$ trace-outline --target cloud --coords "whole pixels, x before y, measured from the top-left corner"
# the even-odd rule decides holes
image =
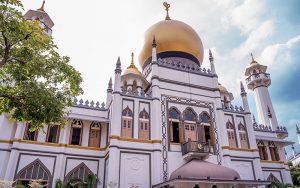
[[[238,6],[234,7],[229,17],[229,20],[232,25],[238,27],[243,33],[247,33],[253,30],[258,25],[260,21],[260,17],[264,11],[265,9],[263,2],[264,1],[258,0],[244,0],[243,3]]]
[[[274,25],[272,20],[267,20],[262,23],[254,30],[248,35],[248,37],[245,42],[242,43],[238,48],[233,50],[232,52],[232,56],[237,60],[241,60],[243,58],[247,55],[250,55],[251,52],[260,48],[264,43],[264,41],[272,35],[274,29]]]
[[[261,54],[260,58],[259,58],[264,64],[268,66],[272,66],[273,69],[278,69],[278,67],[283,65],[283,64],[279,62],[282,60],[286,63],[292,62],[290,54],[290,49],[296,44],[300,41],[300,35],[297,36],[292,38],[287,41],[288,42],[283,43],[279,43],[270,45],[264,48],[263,52]],[[284,64],[284,66],[286,66],[286,64]]]

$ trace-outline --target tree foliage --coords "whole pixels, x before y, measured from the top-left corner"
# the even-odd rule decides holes
[[[290,161],[288,164],[292,179],[294,185],[296,186],[300,186],[300,169],[299,165],[293,166],[293,165]]]
[[[61,56],[57,51],[57,47],[54,43],[52,38],[47,35],[41,27],[39,21],[33,21],[25,20],[20,10],[23,6],[20,0],[0,0],[0,93],[0,113],[9,113],[14,120],[29,122],[32,126],[31,130],[35,130],[40,128],[45,124],[55,123],[64,124],[64,107],[72,105],[72,97],[82,94],[82,90],[80,86],[82,79],[80,73],[73,68],[69,63],[69,57]]]

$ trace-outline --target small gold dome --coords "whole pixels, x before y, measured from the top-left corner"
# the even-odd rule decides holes
[[[156,41],[157,45],[156,50],[158,54],[162,52],[183,52],[191,55],[197,59],[200,66],[203,60],[204,51],[202,42],[200,38],[193,28],[186,24],[180,21],[174,20],[165,20],[157,23],[152,26],[146,31],[144,41],[144,45],[140,53],[139,58],[140,67],[144,68],[145,63],[152,55],[152,44],[153,36],[155,36]]]
[[[142,75],[142,74],[137,68],[134,63],[134,55],[133,53],[131,54],[132,58],[130,66],[129,65],[125,71],[124,71],[123,75],[133,74],[138,75]]]

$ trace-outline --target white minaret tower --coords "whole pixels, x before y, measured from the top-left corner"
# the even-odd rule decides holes
[[[268,88],[271,84],[271,80],[270,76],[271,75],[266,72],[267,68],[267,66],[261,65],[255,61],[252,54],[251,53],[252,58],[252,62],[250,64],[246,69],[245,74],[246,77],[247,75],[246,81],[248,88],[249,89],[254,91],[256,106],[259,118],[259,123],[260,123],[267,126],[271,126],[273,130],[277,130],[278,124],[275,112],[272,103],[269,93]]]
[[[50,37],[52,36],[52,28],[54,25],[54,23],[49,16],[44,10],[45,0],[44,0],[42,5],[39,9],[35,10],[30,10],[26,12],[24,16],[26,20],[36,20],[40,21],[42,29],[43,27],[44,29],[46,34]]]

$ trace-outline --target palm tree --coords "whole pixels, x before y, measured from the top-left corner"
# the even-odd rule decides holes
[[[271,188],[291,188],[294,187],[290,184],[287,184],[276,181],[274,181],[268,186]]]
[[[64,188],[65,187],[63,181],[59,179],[56,179],[55,184],[55,188]]]

